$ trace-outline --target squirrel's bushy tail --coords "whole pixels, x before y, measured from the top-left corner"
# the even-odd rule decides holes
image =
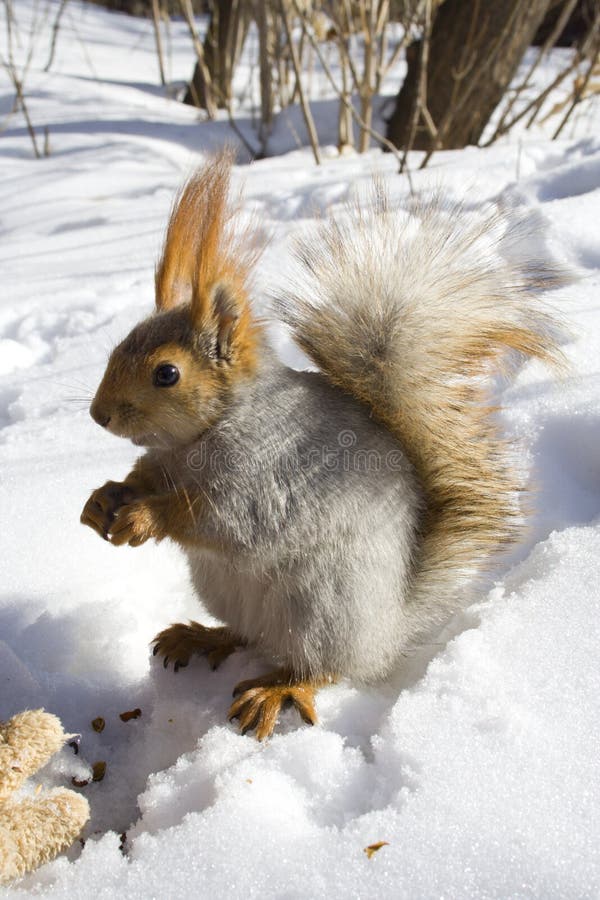
[[[511,465],[509,449],[496,424],[485,375],[503,370],[520,355],[559,363],[555,324],[539,302],[538,293],[571,280],[562,269],[539,258],[517,258],[529,230],[518,224],[510,226],[500,211],[477,217],[434,200],[421,204],[404,223],[399,213],[390,211],[384,192],[376,186],[370,206],[340,220],[329,220],[313,235],[297,241],[298,273],[278,303],[279,316],[290,325],[299,345],[331,381],[369,406],[375,416],[398,438],[415,467],[425,490],[427,509],[411,595],[416,632],[442,620],[459,605],[466,581],[479,571],[491,552],[514,538],[519,515],[514,493],[521,487]]]

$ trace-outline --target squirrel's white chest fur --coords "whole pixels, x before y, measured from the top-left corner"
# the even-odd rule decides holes
[[[187,549],[194,585],[207,610],[245,640],[290,665],[299,673],[342,672],[360,680],[382,677],[396,661],[405,636],[404,610],[422,501],[415,475],[392,436],[371,420],[365,408],[315,375],[294,372],[274,362],[266,366],[254,388],[242,396],[227,425],[204,438],[201,457],[212,462],[199,467],[193,477],[208,499],[201,526],[223,550],[192,548]]]

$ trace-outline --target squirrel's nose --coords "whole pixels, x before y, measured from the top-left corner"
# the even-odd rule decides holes
[[[93,403],[90,409],[90,414],[96,423],[105,428],[108,426],[111,420],[111,416],[104,411],[97,408]]]

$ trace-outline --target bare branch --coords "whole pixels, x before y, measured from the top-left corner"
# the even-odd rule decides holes
[[[425,22],[420,51],[418,82],[417,90],[415,94],[413,111],[408,140],[405,146],[400,166],[401,173],[405,170],[408,154],[413,145],[419,120],[427,102],[427,78],[429,55],[429,44],[431,32],[432,16],[432,5],[431,0],[426,0],[425,9]]]
[[[216,115],[216,107],[214,96],[212,81],[205,59],[204,49],[198,35],[195,24],[191,0],[179,0],[179,5],[191,35],[197,59],[199,73],[202,84],[207,115],[210,119],[214,119]]]
[[[45,72],[49,72],[54,60],[55,53],[61,18],[66,7],[68,0],[61,0],[57,14],[52,27],[52,36],[49,57],[44,70]]]
[[[288,13],[285,4],[285,0],[280,0],[280,10],[286,34],[297,83],[298,94],[316,164],[320,165],[321,161],[318,138],[312,115],[302,84],[300,66],[296,47],[293,41]],[[297,4],[294,0],[294,4],[297,11]]]
[[[594,54],[591,58],[586,72],[582,79],[578,80],[575,85],[574,94],[570,106],[552,137],[553,141],[558,138],[569,119],[576,106],[581,102],[584,97],[587,86],[592,75],[599,58],[600,52],[600,43],[597,43]]]
[[[165,86],[166,82],[162,44],[160,29],[161,12],[159,4],[159,0],[152,0],[152,19],[153,23],[156,47],[161,85]]]
[[[523,91],[528,87],[535,72],[543,59],[559,38],[568,20],[576,5],[579,0],[566,0],[566,1],[554,27],[544,43],[521,83],[515,90],[504,111],[492,136],[483,146],[488,146],[508,131],[517,120],[513,119],[506,125],[507,119]]]
[[[37,143],[37,137],[28,110],[23,87],[23,81],[32,58],[33,46],[33,36],[31,36],[26,60],[20,76],[14,55],[14,27],[15,21],[12,0],[4,0],[6,12],[6,31],[8,59],[0,58],[0,62],[6,70],[15,90],[16,98],[16,107],[22,110],[26,125],[31,141],[35,157],[38,159],[43,158]]]
[[[300,19],[302,26],[305,30],[308,38],[316,53],[325,74],[332,87],[340,100],[350,111],[360,128],[366,128],[374,139],[383,146],[393,153],[399,164],[401,163],[401,158],[397,147],[390,141],[371,127],[368,127],[359,115],[351,101],[340,92],[336,84],[330,68],[323,56],[319,46],[302,11],[299,9],[298,0],[292,0],[296,13]],[[406,172],[412,193],[412,184],[409,171],[406,168]]]

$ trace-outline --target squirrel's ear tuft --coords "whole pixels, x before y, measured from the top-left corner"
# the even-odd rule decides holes
[[[221,266],[224,252],[224,229],[229,216],[227,205],[233,152],[225,150],[210,160],[188,179],[174,203],[166,233],[162,255],[156,269],[155,281],[156,291],[156,306],[159,311],[164,311],[190,299],[192,293],[201,293],[212,279],[212,273]]]

